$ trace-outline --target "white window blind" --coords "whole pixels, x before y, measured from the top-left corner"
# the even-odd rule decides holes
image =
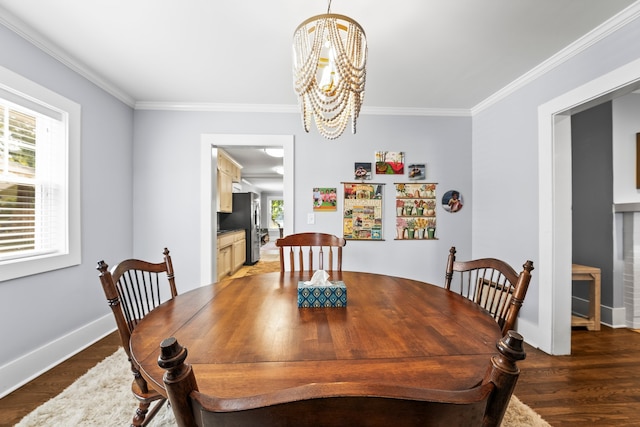
[[[64,148],[63,135],[60,131],[63,126],[62,122],[0,98],[0,158],[3,162],[0,166],[0,259],[16,258],[38,254],[66,251],[66,241],[59,223],[59,216],[64,210],[64,204],[59,199],[65,191],[57,191],[61,186],[60,173],[56,173],[54,147]]]
[[[80,110],[78,105],[0,66],[0,281],[79,264],[80,260],[79,160]]]

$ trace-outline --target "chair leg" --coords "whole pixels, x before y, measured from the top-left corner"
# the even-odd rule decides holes
[[[131,427],[143,427],[148,425],[163,406],[168,399],[164,399],[157,400],[155,404],[151,407],[151,403],[140,402],[132,421]]]
[[[132,421],[131,427],[141,427],[145,425],[145,419],[149,409],[150,403],[140,402]]]
[[[165,403],[168,402],[167,399],[160,399],[162,400],[158,400],[148,412],[144,421],[142,425],[143,427],[145,426],[152,421],[155,416],[160,410]]]

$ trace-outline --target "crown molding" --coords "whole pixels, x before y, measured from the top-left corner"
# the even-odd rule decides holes
[[[640,17],[640,1],[637,1],[596,28],[571,44],[567,46],[551,57],[487,98],[475,106],[471,108],[471,112],[472,116],[477,114],[508,96],[529,83],[535,80],[559,66],[626,25]]]
[[[457,117],[467,117],[471,116],[470,110],[466,109],[429,108],[405,107],[369,107],[363,106],[360,114],[377,115],[391,115],[414,116],[434,116]]]
[[[0,23],[35,46],[77,73],[131,107],[135,106],[135,101],[132,97],[110,82],[102,77],[101,75],[75,59],[67,52],[52,43],[40,33],[26,24],[0,5]]]
[[[256,104],[233,104],[170,102],[135,102],[135,110],[159,110],[182,111],[194,111],[254,113],[293,113],[298,114],[300,111],[298,105]],[[413,116],[437,116],[468,117],[471,115],[470,110],[460,109],[448,109],[416,108],[408,107],[402,108],[380,107],[369,107],[363,106],[360,115],[390,115]]]
[[[298,107],[294,105],[264,104],[231,104],[209,103],[177,102],[152,102],[143,101],[135,103],[135,110],[161,110],[184,111],[196,111],[201,112],[205,111],[222,112],[238,112],[245,113],[249,112],[258,113],[299,113]]]

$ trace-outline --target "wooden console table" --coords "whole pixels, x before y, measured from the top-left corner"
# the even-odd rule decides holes
[[[589,282],[589,314],[587,318],[572,315],[571,326],[586,326],[589,331],[600,331],[600,307],[601,285],[601,272],[600,268],[593,267],[576,264],[572,264],[572,281],[585,281]]]

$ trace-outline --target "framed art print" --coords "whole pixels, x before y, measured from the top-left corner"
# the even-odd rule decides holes
[[[376,165],[376,174],[389,174],[400,175],[404,174],[404,152],[384,151],[378,151],[375,153]]]
[[[318,187],[313,189],[313,211],[337,211],[337,188],[322,188]]]
[[[354,178],[360,180],[371,180],[371,172],[372,166],[371,162],[366,163],[362,162],[356,162],[354,166]]]
[[[383,240],[382,227],[383,184],[355,183],[343,183],[344,187],[343,220],[343,237],[348,240]]]
[[[425,164],[409,164],[407,169],[408,171],[408,178],[411,180],[418,180],[425,179],[426,175],[426,168]]]

